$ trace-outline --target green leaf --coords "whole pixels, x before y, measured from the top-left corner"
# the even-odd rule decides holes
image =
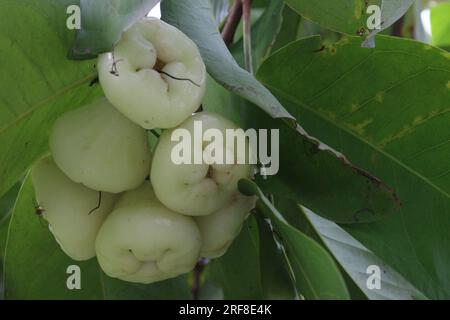
[[[274,52],[278,50],[288,44],[298,39],[299,27],[302,20],[300,16],[293,10],[288,6],[285,5],[283,11],[283,19],[281,28],[272,47],[271,51]]]
[[[4,299],[3,298],[3,288],[4,290],[3,281],[3,259],[5,255],[6,240],[8,233],[9,223],[11,219],[11,211],[13,207],[17,197],[20,188],[20,184],[18,183],[8,191],[5,195],[0,198],[0,300]]]
[[[14,185],[8,192],[1,197],[0,198],[0,224],[2,224],[4,220],[6,220],[11,212],[15,202],[22,183],[23,182],[19,182]]]
[[[223,300],[223,290],[219,287],[213,284],[211,280],[210,281],[211,276],[209,270],[209,265],[206,265],[203,273],[204,277],[204,280],[200,288],[198,295],[198,300]]]
[[[3,196],[0,199],[0,276],[2,268],[7,236],[10,221],[11,213],[19,192],[22,183],[18,183]],[[0,281],[3,280],[1,276]]]
[[[20,192],[19,197],[14,209],[8,235],[5,259],[5,299],[56,299],[60,300],[73,299],[187,299],[190,295],[186,280],[182,277],[150,285],[141,285],[128,283],[109,278],[100,269],[95,258],[85,262],[75,262],[64,254],[48,229],[47,224],[36,215],[33,202],[34,192],[31,180],[27,178]],[[70,265],[78,265],[81,270],[81,290],[67,290],[66,282],[69,275],[65,272]]]
[[[336,31],[356,36],[361,28],[366,28],[367,20],[369,16],[367,13],[367,7],[370,5],[380,5],[381,0],[319,0],[285,0],[285,3],[304,17],[317,23],[325,27]]]
[[[8,215],[4,217],[0,223],[0,270],[1,270],[3,263],[4,256],[6,245],[7,236],[10,220],[10,215]],[[0,281],[2,280],[1,278]]]
[[[297,297],[290,274],[290,267],[286,259],[285,254],[274,238],[270,225],[265,219],[258,214],[256,217],[258,224],[260,244],[260,250],[259,254],[260,258],[261,278],[262,287],[265,299],[270,299],[291,300]]]
[[[280,170],[276,176],[269,176],[265,179],[259,179],[259,184],[269,193],[284,195],[304,204],[322,216],[341,223],[369,222],[378,220],[398,210],[395,193],[375,177],[353,165],[341,154],[315,139],[299,128],[295,130],[281,121],[276,121],[265,114],[257,108],[224,89],[211,79],[207,83],[207,91],[203,103],[204,109],[222,114],[244,128],[267,129],[273,129],[280,130]]]
[[[5,249],[8,230],[10,220],[10,216],[8,215],[0,224],[0,299],[1,301],[4,297],[4,280],[3,273],[4,257],[4,253]]]
[[[329,254],[316,242],[301,232],[290,226],[282,215],[265,196],[256,184],[252,181],[243,179],[239,181],[239,188],[241,192],[247,195],[255,195],[259,197],[257,204],[257,208],[273,221],[274,228],[283,244],[292,267],[295,277],[297,289],[306,299],[349,299],[349,295],[343,278],[337,266]]]
[[[336,221],[346,223],[375,221],[395,210],[395,195],[392,190],[366,172],[355,167],[340,154],[311,137],[299,127],[295,130],[283,123],[274,121],[252,105],[219,87],[213,79],[209,79],[207,91],[203,103],[204,109],[218,112],[233,120],[244,128],[281,129],[280,150],[281,170],[278,176],[261,181],[268,191],[287,194],[314,209],[322,215]],[[255,61],[263,58],[260,54],[264,53],[267,42],[253,42],[253,52],[257,53]],[[238,56],[242,48],[238,43],[232,48],[232,52]],[[347,197],[352,194],[352,202],[342,203],[342,197]],[[337,212],[328,209],[334,205],[338,205],[343,211]],[[366,192],[367,185],[374,186],[373,190]],[[323,201],[324,194],[328,196],[328,201]],[[299,184],[298,181],[310,181],[312,182]],[[368,208],[374,213],[369,213],[363,208]]]
[[[3,58],[0,61],[0,68],[5,76],[0,78],[0,159],[0,195],[2,195],[14,185],[32,163],[46,152],[48,148],[47,143],[48,133],[55,119],[64,112],[77,107],[91,100],[100,93],[99,88],[90,88],[89,84],[95,76],[95,72],[92,61],[78,62],[67,60],[66,55],[75,34],[66,27],[66,8],[74,2],[70,0],[29,0],[25,1],[5,0],[0,3],[0,51]],[[27,23],[17,23],[24,20]]]
[[[281,1],[270,1],[267,8],[266,8],[261,16],[253,26],[251,30],[252,34],[252,45],[253,65],[255,71],[262,62],[264,58],[266,58],[280,30],[282,24],[284,3]],[[243,43],[243,39],[241,39],[234,44],[231,52],[236,60],[242,67],[244,66]]]
[[[102,299],[111,300],[187,300],[191,299],[191,292],[187,280],[187,276],[183,275],[175,278],[155,283],[149,285],[143,284],[128,283],[117,279],[114,279],[102,274],[103,279],[102,288],[103,294]]]
[[[3,299],[4,292],[3,277],[3,266],[4,256],[6,244],[7,235],[9,227],[11,212],[17,197],[20,187],[21,183],[17,183],[16,185],[3,196],[0,199],[0,300]]]
[[[234,241],[225,255],[217,259],[212,260],[208,268],[212,281],[223,289],[224,298],[228,300],[261,300],[264,296],[261,283],[259,257],[259,249],[258,226],[254,218],[250,217],[244,224],[241,233]]]
[[[402,16],[413,5],[414,0],[342,0],[338,1],[332,0],[323,0],[319,1],[313,0],[285,0],[286,3],[304,17],[317,23],[326,28],[351,35],[370,35],[368,39],[365,43],[365,46],[369,46],[370,42],[373,41],[373,36],[379,32],[389,27]],[[372,5],[377,5],[381,10],[381,29],[369,30],[368,22],[373,13],[366,10]]]
[[[344,228],[364,245],[396,270],[429,298],[450,298],[450,240],[449,236],[450,224],[450,172],[449,151],[450,91],[449,87],[450,53],[415,41],[379,36],[377,40],[377,48],[372,50],[362,49],[358,38],[346,38],[337,44],[320,51],[313,45],[314,39],[301,40],[279,51],[265,62],[260,70],[259,77],[284,103],[287,109],[300,119],[307,130],[322,140],[345,153],[352,162],[369,170],[395,188],[403,204],[399,214],[370,225],[348,226]],[[299,200],[304,205],[319,214],[317,210]],[[330,210],[340,210],[339,206],[332,206]],[[349,202],[348,198],[343,196],[342,201]]]
[[[375,255],[375,254],[365,247],[344,230],[334,223],[324,219],[304,207],[304,213],[317,232],[319,233],[322,240],[333,255],[350,277],[364,293],[369,299],[376,300],[380,299],[385,300],[394,300],[425,299],[424,295],[415,288],[395,270]],[[381,272],[381,278],[380,289],[368,289],[367,282],[369,275],[367,272],[368,266],[376,266],[380,268]]]
[[[223,86],[257,105],[274,118],[282,118],[293,119],[280,104],[275,97],[250,74],[238,65],[223,41],[218,29],[212,13],[210,0],[194,0],[188,1],[168,0],[164,0],[161,5],[162,15],[163,20],[177,27],[190,37],[198,46],[209,73],[214,78]]]
[[[281,170],[280,175],[289,182],[287,186],[282,186],[285,182],[271,182],[280,178],[269,179],[267,184],[301,199],[317,212],[324,216],[343,223],[364,222],[377,220],[389,213],[395,208],[393,191],[384,185],[374,177],[353,166],[338,153],[310,137],[299,127],[293,129],[288,125],[280,121],[275,122],[252,105],[247,104],[238,98],[217,86],[213,79],[209,79],[207,93],[203,105],[205,109],[221,113],[239,123],[243,127],[266,128],[282,128],[281,141],[282,145]],[[196,4],[186,8],[188,2],[177,2],[165,0],[163,4],[163,17],[174,23],[194,39],[200,47],[204,58],[213,77],[218,75],[227,79],[232,67],[228,65],[226,61],[236,65],[216,30],[213,22],[203,25],[209,20],[210,13],[209,5],[200,6],[201,1],[195,1]],[[232,81],[231,91],[238,94],[234,88],[241,85],[246,86],[246,78],[238,77]],[[339,213],[328,210],[332,203],[345,205]],[[312,181],[317,180],[312,190],[308,184],[299,184],[298,181]],[[352,199],[347,204],[341,201],[343,195],[352,195]],[[328,202],[322,200],[324,193],[328,198]],[[297,146],[293,151],[292,143]],[[372,212],[368,212],[364,208],[369,208]],[[338,185],[340,192],[335,192]],[[189,9],[199,9],[193,12]],[[369,186],[372,190],[366,191]],[[217,47],[221,50],[213,50]],[[239,68],[240,72],[246,72]],[[260,98],[264,96],[257,94]]]
[[[375,48],[375,41],[374,39],[375,35],[385,30],[391,26],[407,12],[412,5],[416,0],[382,0],[381,3],[381,19],[379,29],[375,29],[371,31],[369,35],[363,43],[363,47],[371,48]]]
[[[333,254],[322,240],[319,234],[306,217],[300,206],[293,200],[283,197],[278,196],[273,198],[277,208],[283,215],[290,225],[299,230],[314,240],[327,250],[333,257]],[[334,260],[338,265],[347,287],[351,300],[368,300],[368,298],[361,290],[353,280],[341,266],[335,258]]]
[[[315,214],[307,208],[302,208],[294,202],[283,199],[276,199],[281,201],[276,202],[278,209],[282,211],[287,220],[294,226],[300,230],[313,237],[327,249],[350,279],[364,294],[368,298],[372,300],[399,300],[422,299],[425,297],[397,272],[360,243],[338,225]],[[378,267],[380,271],[380,289],[369,289],[367,285],[369,277],[372,273],[367,272],[370,266]]]
[[[437,46],[444,47],[450,47],[450,18],[449,20],[450,12],[450,3],[446,2],[436,4],[436,5],[431,8],[431,23],[432,39],[432,43]]]
[[[71,58],[78,59],[87,59],[94,58],[101,53],[110,51],[120,38],[123,31],[131,25],[137,20],[147,15],[150,11],[160,0],[79,0],[81,11],[81,29],[77,31],[75,42],[70,53]]]

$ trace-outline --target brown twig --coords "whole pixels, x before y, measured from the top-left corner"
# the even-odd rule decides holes
[[[230,11],[230,13],[224,27],[222,31],[222,37],[226,45],[229,46],[233,43],[234,36],[241,19],[242,15],[242,4],[241,0],[235,0],[235,1]]]
[[[245,66],[247,71],[253,74],[253,64],[252,51],[251,28],[251,0],[241,0],[243,9],[243,38],[244,48]]]
[[[98,191],[98,203],[96,207],[91,210],[88,214],[88,215],[92,215],[91,214],[99,209],[100,209],[102,200],[102,192],[100,191]]]
[[[198,300],[199,296],[200,289],[201,283],[201,276],[205,266],[207,265],[208,261],[207,259],[203,258],[198,261],[198,262],[194,270],[193,275],[193,282],[191,291],[193,300]]]
[[[400,19],[395,22],[393,26],[392,33],[393,36],[402,37],[403,33],[404,20],[404,16],[403,15]]]

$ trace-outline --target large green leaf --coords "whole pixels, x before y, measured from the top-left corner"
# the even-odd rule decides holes
[[[191,297],[187,283],[183,277],[162,282],[151,285],[136,285],[109,278],[99,268],[96,259],[92,259],[86,262],[77,262],[70,259],[64,254],[48,229],[47,224],[36,215],[33,203],[34,191],[31,179],[27,179],[19,194],[19,198],[15,206],[9,230],[5,258],[5,299],[186,299]],[[66,284],[68,276],[67,268],[72,265],[78,265],[81,270],[81,290],[68,290]]]
[[[8,229],[10,221],[10,215],[7,215],[1,220],[0,225],[0,275],[2,274],[1,273],[6,244],[7,236]],[[0,278],[0,283],[3,279]]]
[[[366,168],[394,187],[403,203],[400,214],[375,224],[345,227],[348,231],[384,261],[398,271],[418,289],[430,298],[450,297],[450,213],[449,193],[450,189],[450,116],[449,53],[427,45],[413,41],[379,36],[377,40],[377,49],[369,50],[360,48],[359,39],[346,38],[337,44],[320,51],[321,45],[316,38],[301,40],[279,51],[265,62],[260,70],[259,77],[284,103],[288,110],[298,117],[310,132],[343,152],[355,163]],[[349,201],[344,196],[341,201]],[[340,210],[335,206],[330,210]]]
[[[259,256],[260,260],[261,283],[265,299],[271,299],[290,300],[296,298],[297,293],[296,292],[293,283],[293,276],[290,275],[291,270],[284,252],[274,237],[273,231],[270,224],[270,221],[266,221],[261,215],[257,215],[256,218],[258,223],[260,248]]]
[[[11,213],[17,197],[20,188],[22,183],[18,183],[12,188],[6,194],[0,198],[0,282],[4,281],[1,276],[2,272],[3,259],[6,245],[7,234],[10,221]]]
[[[4,283],[3,274],[4,254],[7,236],[8,229],[10,220],[10,216],[7,216],[0,224],[0,300],[2,300],[4,295]]]
[[[268,179],[268,185],[300,198],[317,212],[336,221],[347,223],[355,222],[374,221],[391,212],[395,207],[395,195],[393,191],[369,174],[355,167],[341,155],[307,135],[301,127],[293,128],[281,121],[275,121],[270,117],[265,115],[253,105],[247,104],[232,93],[218,87],[211,78],[208,82],[207,94],[202,105],[206,109],[219,112],[232,119],[244,127],[269,129],[274,127],[282,129],[281,138],[281,183],[279,178]],[[235,87],[246,86],[248,74],[244,77],[239,76],[232,70],[239,69],[239,73],[244,72],[237,64],[224,45],[211,18],[210,6],[199,1],[194,5],[189,6],[181,2],[166,0],[163,3],[163,17],[170,22],[174,23],[194,39],[200,47],[204,58],[209,70],[219,83],[224,84],[220,79],[227,81],[231,79],[230,74],[238,76],[225,86],[235,93],[243,95]],[[264,43],[254,43],[255,58],[260,60],[265,52]],[[329,211],[330,203],[338,203],[343,207],[341,212]],[[346,203],[342,203],[341,199],[343,195],[351,195],[351,200]],[[249,93],[256,94],[263,101],[268,102],[265,97],[252,89]],[[314,184],[314,189],[307,184],[299,184],[298,181],[309,181]],[[268,104],[258,105],[272,116],[275,115],[265,108]],[[324,194],[329,198],[328,203],[322,200]],[[239,44],[232,51],[238,53]],[[256,102],[251,97],[244,95],[250,101]],[[285,188],[280,188],[280,184],[287,184]],[[293,151],[292,143],[298,147]],[[340,192],[335,192],[338,185]]]
[[[373,221],[392,211],[395,206],[394,202],[395,194],[386,186],[379,182],[376,178],[352,165],[340,154],[310,137],[299,127],[296,131],[280,122],[275,122],[251,105],[215,85],[215,81],[209,81],[207,94],[203,104],[205,109],[219,112],[234,120],[238,123],[247,128],[251,127],[264,129],[273,128],[281,130],[281,153],[281,174],[277,177],[272,177],[262,182],[268,191],[276,191],[290,195],[293,199],[300,199],[304,203],[309,205],[322,215],[344,223]],[[271,44],[275,39],[277,34],[273,32],[266,32],[266,41],[253,41],[254,60],[262,61]],[[343,211],[338,213],[328,210],[329,204],[316,196],[326,194],[331,202],[338,202]],[[265,13],[252,31],[257,34],[263,29],[271,18],[271,14]],[[241,63],[242,43],[237,43],[232,47],[231,51]],[[343,204],[341,198],[350,194],[358,194],[362,194],[349,203]],[[366,189],[366,184],[374,184],[376,188],[368,194],[360,192]],[[367,214],[362,208],[370,207],[373,213]],[[299,184],[298,181],[314,181],[308,184]],[[336,185],[341,185],[339,189],[342,193],[336,192]],[[292,148],[293,144],[302,148]],[[311,189],[311,185],[315,185],[315,189]],[[344,164],[345,169],[341,169]]]
[[[300,14],[306,18],[315,22],[325,27],[333,30],[351,35],[370,35],[365,44],[367,46],[373,46],[373,36],[377,33],[389,27],[404,14],[409,8],[413,4],[414,0],[342,0],[338,1],[334,0],[285,0],[285,2]],[[373,12],[367,12],[368,7],[372,5],[377,5],[381,12],[381,21],[380,29],[369,30],[368,21]]]
[[[276,202],[277,209],[281,211],[289,223],[325,246],[338,263],[348,277],[366,297],[372,300],[399,300],[422,299],[423,295],[398,273],[355,239],[338,225],[315,214],[307,208],[302,208],[294,202],[279,197]],[[367,273],[368,267],[377,267],[380,272],[380,288],[374,288],[370,289],[367,285],[368,277],[373,273]]]
[[[362,27],[366,28],[366,23],[369,16],[366,11],[368,6],[373,4],[380,5],[381,0],[323,0],[319,1],[315,0],[284,0],[288,5],[304,17],[315,22],[316,22],[325,27],[337,31],[353,35],[357,35]]]
[[[7,235],[8,230],[10,221],[11,214],[10,214],[16,200],[20,187],[21,183],[18,183],[10,190],[4,195],[0,199],[0,301],[3,297],[3,261],[6,243]]]
[[[2,224],[4,220],[6,220],[11,212],[11,210],[12,210],[18,194],[19,190],[21,186],[21,182],[15,185],[6,193],[1,197],[0,198],[0,224]]]
[[[269,218],[270,218],[279,237],[285,249],[294,273],[297,290],[307,299],[348,299],[349,295],[343,278],[339,271],[337,266],[329,254],[319,245],[313,240],[287,223],[283,217],[265,196],[255,183],[249,180],[241,180],[239,183],[240,191],[247,195],[255,195],[259,197],[257,204],[257,208]]]
[[[209,74],[225,87],[230,90],[256,104],[274,118],[292,118],[280,104],[275,97],[250,74],[238,65],[223,41],[212,13],[211,4],[209,0],[193,0],[189,1],[165,0],[161,4],[162,18],[169,23],[179,28],[193,40],[199,48],[208,70]]]
[[[0,78],[0,147],[0,196],[9,190],[24,173],[31,163],[46,152],[48,132],[56,118],[62,113],[83,104],[99,94],[100,90],[88,86],[95,76],[94,63],[90,61],[86,62],[76,62],[67,60],[66,56],[75,35],[74,31],[69,31],[66,26],[66,8],[74,2],[70,0],[29,0],[25,1],[3,0],[0,5],[0,68],[4,76]]]
[[[351,164],[345,157],[327,146],[312,138],[300,129],[295,130],[280,121],[276,121],[260,111],[257,107],[250,104],[222,88],[210,78],[203,106],[206,110],[217,112],[231,119],[245,128],[276,129],[280,130],[280,172],[275,176],[268,176],[266,180],[261,179],[260,183],[267,192],[284,195],[304,204],[319,214],[332,220],[344,223],[366,222],[378,220],[398,209],[395,201],[396,197],[395,193],[376,178]]]
[[[225,299],[249,300],[258,300],[263,299],[264,295],[261,283],[259,256],[259,245],[258,226],[256,220],[251,216],[244,224],[240,234],[230,247],[225,255],[217,259],[212,260],[209,266],[209,271],[212,281],[223,289],[223,294]]]
[[[81,29],[77,31],[75,42],[70,53],[71,57],[77,59],[87,59],[96,57],[100,53],[110,51],[120,38],[123,31],[138,19],[147,15],[150,11],[160,0],[79,0],[81,12]]]
[[[349,276],[365,294],[369,299],[376,300],[380,299],[385,300],[398,300],[421,299],[425,297],[396,271],[356,240],[344,230],[334,223],[324,219],[304,207],[304,213],[313,227],[319,234],[323,242],[327,247],[338,262]],[[368,289],[367,282],[371,273],[366,271],[372,266],[378,267],[380,271],[380,289]]]
[[[273,198],[274,203],[278,211],[282,213],[283,216],[291,226],[301,231],[306,235],[313,239],[323,247],[329,251],[333,257],[333,254],[322,240],[320,235],[306,217],[304,212],[300,206],[293,200],[280,196],[278,196]],[[336,263],[337,263],[346,284],[351,300],[367,300],[368,298],[349,275],[335,259]]]

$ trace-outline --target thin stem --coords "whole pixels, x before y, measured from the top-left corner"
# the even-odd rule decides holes
[[[251,28],[251,0],[241,0],[243,8],[243,30],[244,28],[243,37],[244,48],[245,66],[246,70],[252,74],[253,74],[253,62],[252,51]]]
[[[198,300],[199,296],[200,289],[201,283],[201,276],[205,266],[207,265],[208,261],[208,260],[203,258],[198,261],[198,262],[194,270],[193,278],[193,282],[191,291],[193,300]]]
[[[221,33],[222,33],[227,22],[230,15],[229,11],[227,14],[221,22],[219,23],[218,28]]]
[[[240,22],[242,15],[242,4],[241,0],[235,0],[235,1],[230,11],[230,13],[222,31],[222,37],[226,45],[229,46],[233,43],[234,36],[237,28]]]
[[[404,16],[401,17],[401,18],[394,23],[393,28],[392,34],[393,36],[402,37],[404,22]]]
[[[99,209],[100,209],[102,200],[102,192],[100,191],[98,191],[98,203],[96,207],[91,210],[88,214],[88,215],[92,215],[91,214]]]
[[[166,72],[162,71],[157,71],[161,74],[163,74],[175,80],[183,81],[187,81],[194,85],[195,86],[200,88],[201,87],[200,85],[196,83],[192,80],[188,78],[181,78],[173,76]]]

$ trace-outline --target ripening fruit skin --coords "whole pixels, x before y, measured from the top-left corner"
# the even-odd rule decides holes
[[[178,125],[198,109],[205,93],[207,75],[205,65],[195,44],[184,34],[176,28],[158,19],[152,18],[144,18],[136,23],[123,33],[122,37],[112,52],[99,55],[97,64],[100,82],[107,98],[117,109],[130,119],[146,129],[161,128],[172,128]]]
[[[150,166],[150,153],[145,130],[140,127],[125,117],[113,107],[104,97],[88,105],[64,114],[56,121],[50,136],[50,147],[55,162],[66,175],[74,181],[83,184],[89,188],[96,190],[113,193],[118,193],[138,187],[149,174]]]
[[[151,172],[151,181],[158,199],[165,205],[175,211],[188,216],[203,216],[208,215],[227,205],[237,190],[237,182],[242,178],[250,178],[252,171],[252,166],[247,164],[215,164],[209,165],[205,163],[199,164],[185,164],[177,165],[172,161],[171,154],[174,147],[178,142],[170,140],[172,133],[174,129],[163,132],[153,156]],[[228,120],[217,114],[206,112],[200,112],[189,118],[177,128],[186,129],[194,136],[194,121],[201,121],[204,130],[215,128],[224,134],[225,129],[237,129],[238,127]],[[204,153],[204,147],[198,153]],[[224,148],[224,154],[229,150]],[[197,151],[192,150],[192,154]]]
[[[34,186],[36,194],[36,200],[39,206],[43,208],[43,217],[48,221],[50,229],[61,248],[68,256],[75,260],[80,261],[87,260],[95,256],[95,240],[99,229],[106,218],[111,211],[118,196],[107,193],[102,193],[100,207],[92,212],[92,210],[98,206],[99,192],[89,189],[82,185],[71,181],[56,165],[50,157],[42,159],[34,165],[31,172],[31,176]]]
[[[239,234],[242,228],[242,225],[255,205],[256,198],[244,196],[237,192],[229,205],[208,216],[196,217],[194,218],[199,228],[202,238],[202,246],[200,255],[203,257],[213,259],[224,255],[233,241]]]
[[[146,284],[174,277],[192,270],[198,260],[201,244],[200,234],[197,226],[192,218],[181,215],[170,210],[160,203],[154,194],[150,182],[145,182],[142,186],[135,190],[127,192],[119,199],[113,211],[103,225],[96,240],[96,248],[97,256],[100,266],[107,275],[126,281]]]

